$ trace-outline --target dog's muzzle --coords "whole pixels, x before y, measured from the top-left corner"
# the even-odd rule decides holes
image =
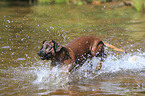
[[[40,50],[37,54],[39,55],[42,60],[49,60],[52,56],[52,54],[51,53],[47,53],[47,55],[45,51]]]

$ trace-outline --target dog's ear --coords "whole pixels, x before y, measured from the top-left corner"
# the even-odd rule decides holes
[[[52,41],[54,44],[55,51],[58,52],[61,50],[62,46],[62,45],[57,42],[53,40]]]
[[[43,43],[44,45],[44,42],[47,40],[44,40]]]

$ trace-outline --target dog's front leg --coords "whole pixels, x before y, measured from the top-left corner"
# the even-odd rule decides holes
[[[50,72],[52,69],[52,67],[56,66],[56,62],[52,60],[51,59],[51,63],[49,65]]]
[[[71,64],[65,65],[63,65],[62,70],[63,70],[62,74],[65,75],[69,75],[72,71],[73,73],[74,69],[75,66],[72,62]]]
[[[72,63],[68,66],[68,72],[72,72],[78,67],[75,65],[78,65],[74,62]]]

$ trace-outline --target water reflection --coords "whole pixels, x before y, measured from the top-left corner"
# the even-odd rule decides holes
[[[92,94],[101,95],[132,95],[136,94],[139,95],[143,95],[145,90],[145,78],[144,74],[145,72],[145,68],[144,61],[145,63],[144,43],[145,39],[143,38],[145,29],[144,27],[144,14],[140,14],[131,9],[125,9],[117,8],[112,10],[112,8],[108,7],[104,10],[104,6],[95,6],[87,5],[85,6],[63,5],[41,6],[8,6],[2,7],[0,11],[1,16],[0,23],[0,39],[1,43],[0,48],[0,76],[1,86],[0,90],[0,95],[55,95],[59,94],[64,95],[88,95]],[[49,40],[53,39],[60,42],[63,46],[75,38],[84,35],[93,35],[99,37],[105,41],[126,50],[128,54],[119,53],[112,50],[106,47],[106,53],[109,55],[100,71],[95,70],[96,63],[99,60],[95,58],[91,61],[93,62],[93,66],[91,68],[88,62],[87,62],[78,70],[68,77],[68,76],[62,74],[63,72],[62,68],[55,67],[50,72],[49,65],[50,61],[41,61],[37,54],[36,54],[40,48],[43,40]]]

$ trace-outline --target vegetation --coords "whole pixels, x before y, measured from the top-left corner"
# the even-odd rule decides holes
[[[59,3],[65,3],[69,4],[71,2],[77,5],[82,5],[87,3],[91,3],[93,1],[97,1],[95,0],[38,0],[38,2],[42,4],[54,3],[57,4],[55,3],[59,4],[57,3],[61,4]],[[111,2],[113,0],[96,0],[98,1],[107,2]]]
[[[144,4],[143,0],[133,0],[134,7],[135,7],[138,12],[142,12],[144,9]]]
[[[22,1],[25,2],[29,2],[29,4],[31,4],[35,2],[37,2],[39,4],[44,4],[42,5],[46,4],[44,5],[53,4],[60,4],[64,3],[69,4],[71,3],[77,5],[91,4],[95,5],[99,5],[103,2],[104,3],[105,2],[109,2],[122,1],[127,2],[125,5],[133,6],[138,12],[144,12],[145,10],[145,3],[144,5],[145,1],[145,0],[2,0],[5,1],[20,1],[18,2]]]

